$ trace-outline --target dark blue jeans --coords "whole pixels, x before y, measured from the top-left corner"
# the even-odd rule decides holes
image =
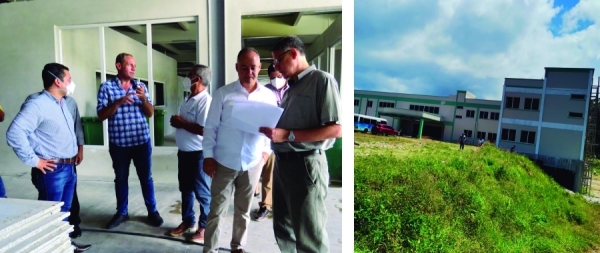
[[[128,185],[129,169],[132,159],[141,185],[143,197],[149,214],[157,211],[156,206],[156,201],[154,193],[154,188],[151,169],[151,158],[152,148],[149,142],[146,143],[141,145],[128,147],[121,147],[111,143],[109,145],[109,152],[113,163],[113,167],[115,174],[115,190],[117,202],[117,211],[119,214],[124,215],[128,213]]]
[[[58,166],[52,171],[46,171],[46,175],[36,168],[32,168],[32,182],[38,191],[38,200],[55,201],[60,201],[65,202],[61,208],[61,212],[68,212],[71,207],[75,185],[77,180],[73,164],[55,164]]]
[[[0,198],[6,198],[6,192],[2,178],[0,176]]]
[[[210,209],[209,207],[211,199],[210,187],[211,183],[211,179],[203,170],[203,151],[197,151],[187,152],[179,150],[177,155],[178,157],[178,171],[179,189],[181,193],[182,203],[182,221],[186,224],[191,225],[196,224],[194,208],[194,196],[200,205],[200,212],[198,224],[198,228],[205,228],[208,214]]]

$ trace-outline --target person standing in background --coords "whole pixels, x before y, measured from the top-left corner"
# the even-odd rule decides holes
[[[181,193],[182,203],[181,211],[182,219],[182,223],[176,228],[168,232],[173,236],[179,236],[188,231],[196,230],[191,240],[197,243],[204,243],[204,234],[206,226],[207,218],[210,208],[211,195],[210,191],[211,179],[203,170],[203,164],[204,158],[202,142],[207,115],[212,98],[207,91],[211,78],[211,71],[206,65],[195,65],[184,80],[183,84],[185,89],[191,91],[191,93],[179,110],[179,115],[173,115],[170,120],[171,125],[176,129],[176,142],[179,150],[177,154],[178,160],[178,175],[179,189]],[[198,200],[200,207],[200,212],[197,227],[194,212],[194,197]]]

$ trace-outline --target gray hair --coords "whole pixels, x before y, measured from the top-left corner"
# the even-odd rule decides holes
[[[199,64],[198,64],[193,67],[197,67],[196,73],[202,80],[202,84],[205,86],[209,86],[212,79],[212,73],[208,66]]]

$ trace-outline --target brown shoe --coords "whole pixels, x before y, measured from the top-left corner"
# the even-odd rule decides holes
[[[203,228],[198,228],[194,235],[192,236],[191,241],[202,244],[204,244],[204,235],[205,229]]]
[[[195,225],[190,226],[184,223],[181,223],[178,227],[174,229],[169,232],[170,235],[175,237],[180,236],[185,233],[188,232],[193,232],[197,229]]]

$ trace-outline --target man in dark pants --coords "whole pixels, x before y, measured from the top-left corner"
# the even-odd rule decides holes
[[[176,141],[178,148],[178,175],[179,189],[181,193],[182,203],[182,223],[176,228],[168,232],[173,236],[180,236],[188,231],[196,231],[190,240],[199,243],[204,243],[204,234],[206,226],[207,218],[210,208],[211,195],[210,191],[211,183],[211,179],[203,170],[203,163],[204,159],[202,142],[204,133],[204,128],[211,98],[206,89],[210,83],[211,77],[211,71],[206,65],[195,65],[184,80],[183,83],[184,89],[192,91],[180,108],[179,115],[173,115],[170,120],[171,125],[176,129]],[[197,227],[194,211],[194,197],[198,200],[200,207],[200,213],[198,217]]]
[[[78,150],[77,154],[75,158],[75,162],[74,169],[76,175],[77,173],[76,166],[80,164],[83,160],[83,156],[84,134],[82,124],[76,100],[69,96],[73,94],[76,85],[72,82],[67,88],[67,95],[63,99],[72,116],[73,116],[74,126],[77,142]],[[81,236],[82,232],[80,226],[81,221],[79,213],[80,213],[80,206],[76,190],[77,188],[77,184],[76,182],[73,194],[72,206],[70,210],[69,223],[74,226],[74,231],[70,235],[71,238],[76,238]],[[33,99],[43,94],[43,92],[38,92],[32,94],[27,97],[25,103],[31,99]]]
[[[464,150],[464,146],[466,139],[466,135],[467,134],[463,133],[462,134],[459,138],[459,144],[460,142],[459,150]]]
[[[117,211],[105,227],[110,229],[129,219],[128,210],[128,181],[130,164],[132,159],[141,185],[144,201],[148,214],[147,218],[151,225],[158,227],[164,223],[157,209],[151,169],[151,159],[152,147],[150,141],[149,127],[145,117],[152,117],[154,110],[150,96],[145,85],[138,80],[134,79],[136,67],[135,60],[131,54],[121,53],[116,57],[115,65],[119,73],[114,79],[108,80],[100,86],[98,93],[97,115],[101,121],[108,119],[109,151],[112,160],[115,177],[115,192],[117,203]]]
[[[329,240],[326,230],[327,212],[325,202],[329,181],[329,175],[325,150],[331,148],[336,139],[341,137],[339,89],[337,82],[331,74],[318,70],[307,62],[304,45],[300,39],[294,36],[290,36],[281,39],[271,51],[275,67],[288,81],[289,88],[286,92],[280,105],[284,110],[276,129],[263,127],[259,130],[272,140],[272,148],[276,154],[273,189],[273,218],[274,233],[281,252],[314,252],[325,253],[329,252]]]
[[[6,198],[6,192],[3,181],[1,175],[0,177],[0,198]],[[1,106],[0,107],[0,122],[3,122],[4,120],[5,114]]]

